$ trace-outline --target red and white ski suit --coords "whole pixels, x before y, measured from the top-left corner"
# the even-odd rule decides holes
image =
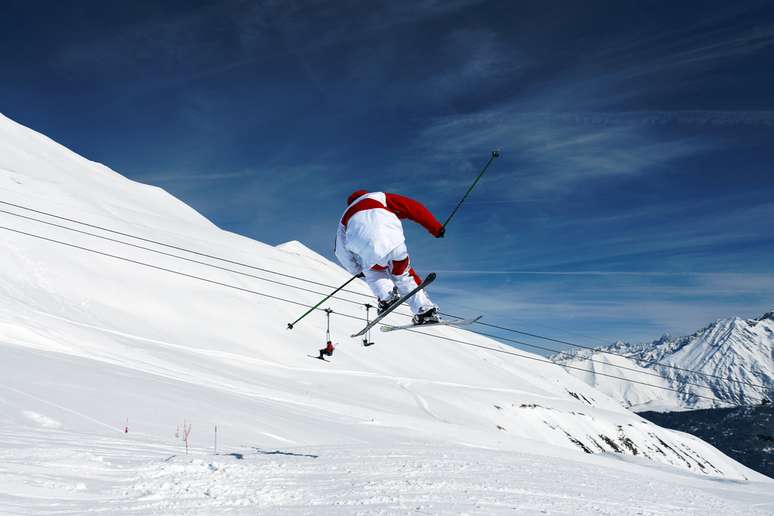
[[[366,281],[373,292],[381,301],[389,298],[394,285],[403,296],[422,281],[410,265],[401,219],[409,219],[421,224],[434,236],[440,236],[443,227],[425,206],[415,200],[397,194],[359,190],[350,196],[347,209],[344,213],[338,226],[335,253],[342,265],[353,275],[363,272]],[[413,313],[421,313],[434,306],[423,289],[410,299],[410,306]]]

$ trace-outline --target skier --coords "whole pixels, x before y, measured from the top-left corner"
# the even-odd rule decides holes
[[[342,265],[353,275],[362,275],[378,300],[377,313],[382,313],[400,298],[421,283],[421,279],[411,266],[400,219],[409,219],[422,225],[436,238],[443,238],[445,230],[427,208],[415,200],[397,194],[359,190],[351,194],[347,200],[347,208],[339,222],[335,247],[335,254]],[[440,322],[436,307],[423,288],[410,298],[409,303],[414,316],[412,322],[417,325]]]

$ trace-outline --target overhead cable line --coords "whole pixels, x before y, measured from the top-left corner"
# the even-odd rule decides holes
[[[309,308],[311,306],[304,303],[246,288],[159,266],[74,244],[0,225],[0,229],[76,249],[119,260],[192,279],[200,280],[204,282],[271,299]],[[580,371],[589,372],[631,383],[642,385],[723,403],[728,403],[717,398],[693,393],[689,393],[673,388],[630,379],[606,373],[602,373],[576,366],[562,365],[548,359],[531,356],[461,340],[409,329],[407,331],[430,337],[518,357]],[[364,318],[348,314],[336,312],[343,317],[363,322]],[[324,312],[324,309],[318,308],[316,309]],[[758,399],[759,404],[764,400]]]
[[[43,215],[122,236],[180,251],[190,253],[201,257],[208,258],[236,265],[301,281],[329,288],[335,288],[327,284],[272,270],[237,261],[167,243],[123,232],[71,218],[58,215],[48,212],[9,202],[0,200],[0,204],[6,205]],[[355,291],[347,290],[342,291],[366,297],[371,297],[370,295]],[[109,239],[105,236],[88,233],[93,236],[100,238]],[[11,212],[3,211],[12,215],[23,217],[22,215]],[[54,224],[37,219],[31,219],[42,223]],[[132,246],[133,244],[117,240],[112,241],[123,243]],[[216,267],[218,266],[204,262],[197,262]],[[65,226],[58,226],[75,231],[79,231]],[[172,255],[182,259],[191,260],[188,258]],[[152,250],[147,248],[143,249]]]
[[[731,382],[761,389],[771,389],[768,387],[742,380],[737,380],[714,374],[689,369],[653,360],[645,359],[601,349],[543,336],[489,323],[479,321],[477,324],[497,329],[527,336],[553,342],[564,344],[579,348],[629,359],[638,362],[650,365],[658,365],[667,368],[722,380],[722,381]],[[574,357],[584,359],[586,358],[576,354],[570,354]]]
[[[247,277],[260,280],[279,285],[297,289],[303,291],[319,295],[325,295],[325,293],[315,291],[299,286],[281,282],[241,271],[194,259],[124,241],[101,235],[38,219],[0,209],[0,213],[6,213],[20,218],[37,222],[51,226],[68,230],[75,233],[99,238],[110,242],[122,244],[131,247],[155,253],[160,255],[174,258],[210,267],[219,270],[237,274]],[[343,301],[361,305],[362,303],[343,298],[335,298]]]
[[[199,280],[209,283],[273,299],[295,304],[301,306],[308,306],[303,303],[285,299],[280,297],[214,280],[155,265],[124,257],[74,244],[27,232],[12,228],[0,226],[0,229],[9,231],[35,238],[77,249],[112,258],[143,266],[181,276]]]
[[[21,205],[0,200],[0,204],[6,205],[122,236],[216,260],[328,288],[335,288],[327,284],[288,274],[201,252],[89,223]],[[648,365],[656,365],[705,377],[714,378],[726,382],[744,385],[768,391],[769,387],[742,380],[738,380],[700,371],[680,367],[658,361],[645,359],[566,341],[489,323],[478,321],[474,324],[592,351],[625,358]],[[43,220],[0,209],[2,213],[33,221],[135,248],[252,278],[323,296],[327,294],[285,283],[237,270],[120,240]],[[489,337],[498,338],[529,347],[593,362],[604,363],[598,360],[563,351],[471,330],[474,333]],[[638,373],[661,378],[660,374],[647,372],[624,366],[615,366],[621,369],[633,371]],[[344,289],[340,291],[371,298],[370,295],[351,290]],[[348,303],[362,305],[363,303],[335,296],[334,298]],[[460,319],[461,316],[440,312],[443,315]],[[686,384],[705,388],[709,387],[685,381]],[[411,315],[395,311],[395,313],[404,317],[411,317]]]
[[[457,343],[509,355],[545,363],[549,363],[561,367],[580,371],[589,372],[603,376],[620,380],[625,382],[637,384],[675,392],[681,394],[692,396],[722,403],[728,403],[719,399],[719,398],[692,393],[688,393],[674,388],[647,383],[618,376],[606,373],[603,373],[579,367],[559,364],[549,359],[526,355],[503,349],[494,348],[449,337],[431,334],[409,329],[406,331]],[[759,403],[763,401],[759,399],[753,400]]]
[[[0,209],[0,212],[51,226],[64,229],[79,234],[96,237],[110,242],[122,244],[131,247],[179,259],[252,278],[322,296],[327,294],[302,287],[266,278],[252,274],[198,260],[120,240],[54,223]],[[544,351],[555,353],[572,358],[576,356],[572,353],[522,341],[499,336],[488,333],[472,330],[473,333]],[[620,365],[616,368],[658,378],[664,377],[657,373]],[[362,305],[362,303],[328,294],[328,297],[356,305]],[[688,381],[683,384],[710,390],[710,386],[700,384]],[[608,363],[589,357],[582,357],[582,360],[605,365]],[[506,328],[489,324],[485,325],[501,329]],[[308,310],[310,312],[320,304]],[[398,315],[409,316],[399,312]]]
[[[472,331],[472,333],[506,342],[522,345],[537,349],[554,352],[562,355],[573,356],[571,353],[555,350],[526,342],[484,332]],[[629,371],[636,373],[663,379],[664,377],[654,372],[646,371],[625,366],[613,366],[619,369]],[[711,386],[695,383],[688,381],[681,381],[682,384],[709,390],[713,390]],[[610,363],[587,357],[583,357],[582,359],[589,362],[605,365],[610,365]],[[561,367],[568,367],[572,368],[572,366],[567,366],[561,362],[551,361]],[[603,374],[596,371],[593,371],[597,374]]]

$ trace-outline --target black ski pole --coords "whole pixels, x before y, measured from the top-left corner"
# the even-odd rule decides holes
[[[359,273],[358,275],[353,276],[340,286],[307,311],[292,323],[288,323],[287,328],[292,330],[296,324],[330,298],[345,287],[356,278],[360,277]]]
[[[494,159],[500,156],[500,152],[496,150],[492,152],[491,157],[478,175],[465,194],[443,224],[443,230],[444,230],[458,210],[462,204],[471,192],[479,181],[487,169]]]

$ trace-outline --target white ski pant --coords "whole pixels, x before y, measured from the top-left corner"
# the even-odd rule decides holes
[[[401,244],[382,259],[383,262],[363,271],[366,282],[379,300],[387,300],[391,295],[393,287],[397,287],[399,294],[404,295],[414,289],[422,281],[410,265],[408,253],[405,244]],[[415,314],[424,312],[435,306],[427,294],[425,288],[416,293],[409,301],[410,310]]]

